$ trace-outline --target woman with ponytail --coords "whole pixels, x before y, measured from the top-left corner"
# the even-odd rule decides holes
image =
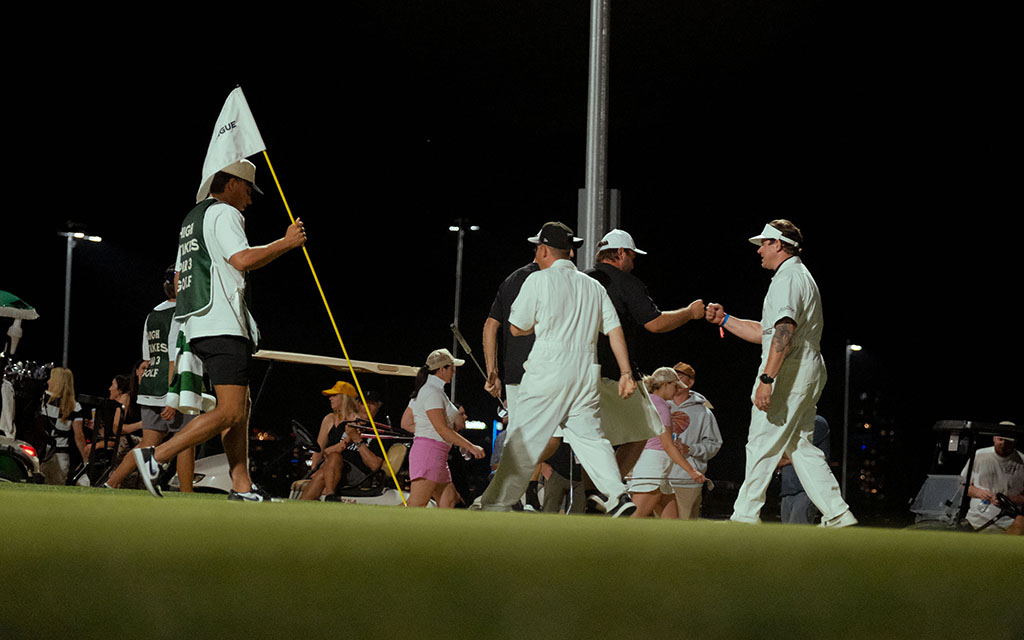
[[[458,410],[445,393],[444,386],[452,380],[456,367],[464,364],[464,360],[454,358],[447,349],[439,349],[431,353],[417,375],[410,403],[402,419],[403,429],[414,431],[415,436],[409,456],[411,487],[408,506],[425,506],[433,497],[438,507],[452,508],[451,499],[442,496],[451,496],[453,492],[445,493],[445,489],[452,482],[447,460],[451,445],[457,445],[478,460],[486,455],[483,449],[467,440],[454,429],[457,420],[461,419]]]

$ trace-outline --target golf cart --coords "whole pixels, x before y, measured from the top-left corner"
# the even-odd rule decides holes
[[[42,483],[43,479],[36,451],[34,447],[28,443],[5,435],[0,435],[0,482],[15,482]]]
[[[301,483],[305,480],[309,470],[306,464],[312,453],[319,450],[316,438],[297,421],[291,420],[291,440],[285,440],[281,451],[268,462],[261,464],[254,462],[251,471],[255,482],[273,495],[286,495],[295,499],[301,492]],[[341,487],[336,492],[339,501],[365,504],[394,505],[404,504],[385,464],[381,469],[352,486]],[[196,460],[193,490],[198,492],[227,493],[232,488],[226,455],[221,453]],[[340,371],[349,371],[346,359],[276,351],[261,350],[253,355],[254,359],[267,361],[269,365],[254,402],[256,406],[274,364],[279,362],[325,366]],[[407,452],[412,442],[412,434],[382,425],[377,425],[381,440],[403,488],[403,495],[407,497]],[[352,365],[356,372],[415,378],[416,367],[352,360]],[[361,432],[366,439],[375,438],[372,427],[366,424],[359,427]],[[277,469],[277,483],[281,487],[270,487],[266,481]],[[180,483],[176,474],[168,483],[173,490],[179,489]],[[286,462],[292,463],[286,471],[279,469]],[[404,474],[406,482],[401,482]]]
[[[1024,428],[1012,425],[960,420],[940,420],[932,427],[939,435],[932,469],[910,506],[910,511],[915,514],[915,523],[910,527],[928,529],[952,529],[968,531],[984,531],[1001,517],[1021,515],[1019,508],[1002,494],[998,494],[999,513],[986,524],[976,529],[966,522],[965,518],[970,507],[970,498],[965,491],[961,472],[966,468],[966,478],[972,477],[975,453],[985,442],[980,437],[1000,436],[1020,439],[1024,434]]]

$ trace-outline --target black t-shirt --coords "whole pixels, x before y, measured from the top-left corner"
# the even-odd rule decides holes
[[[573,482],[582,478],[582,469],[578,462],[576,462],[572,454],[570,445],[563,441],[556,450],[545,462],[550,465],[555,472],[568,479],[571,475]]]
[[[635,276],[607,263],[599,263],[585,272],[600,282],[606,290],[615,308],[622,326],[627,348],[629,350],[634,376],[639,379],[640,373],[635,357],[635,352],[638,334],[645,324],[662,314],[649,295],[645,284]],[[602,376],[611,379],[618,379],[619,368],[607,337],[600,334],[598,344],[598,361],[602,368]]]
[[[371,453],[383,461],[384,456],[379,443],[375,437],[364,437],[361,443],[351,443],[346,448],[342,453],[342,456],[347,465],[350,465],[360,470],[364,475],[368,475],[375,471],[365,464],[359,451],[361,444],[364,443],[369,447]]]
[[[523,365],[528,357],[534,342],[534,335],[520,336],[511,336],[509,318],[512,305],[519,293],[523,283],[528,276],[540,269],[538,263],[533,262],[518,269],[508,276],[500,286],[492,304],[489,316],[502,323],[502,343],[504,348],[502,353],[503,379],[504,384],[520,384],[524,372]]]

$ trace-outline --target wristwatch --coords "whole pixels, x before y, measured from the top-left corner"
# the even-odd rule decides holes
[[[762,373],[759,377],[759,379],[762,383],[770,385],[774,383],[774,378],[770,377],[766,373]]]

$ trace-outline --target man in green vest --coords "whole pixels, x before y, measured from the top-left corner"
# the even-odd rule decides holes
[[[197,445],[220,433],[229,463],[232,483],[229,500],[262,501],[265,496],[252,484],[248,471],[248,426],[250,405],[248,367],[259,336],[255,324],[244,303],[245,273],[265,266],[289,251],[302,246],[307,238],[300,219],[288,227],[284,236],[266,245],[250,247],[246,238],[242,213],[252,202],[253,193],[263,193],[255,186],[255,165],[243,159],[226,167],[213,176],[209,194],[186,216],[179,234],[176,319],[181,323],[184,351],[178,355],[177,368],[183,377],[202,369],[212,384],[217,398],[217,407],[198,416],[177,434],[159,446],[136,449],[133,453],[140,475],[152,495],[162,496],[156,481],[162,464],[187,448]],[[198,407],[179,407],[184,411],[198,413]]]
[[[142,358],[148,365],[140,380],[137,402],[139,406],[142,420],[142,436],[141,447],[154,447],[171,434],[177,432],[191,421],[194,415],[185,415],[166,405],[168,386],[173,371],[176,354],[175,343],[180,327],[175,317],[176,307],[175,268],[172,264],[165,273],[162,285],[166,300],[155,306],[147,316],[144,325],[142,348]],[[177,455],[177,467],[179,474],[181,492],[191,492],[194,472],[194,448],[189,447]],[[105,484],[108,488],[120,488],[125,478],[136,467],[132,456],[125,456],[121,463],[110,475]]]

